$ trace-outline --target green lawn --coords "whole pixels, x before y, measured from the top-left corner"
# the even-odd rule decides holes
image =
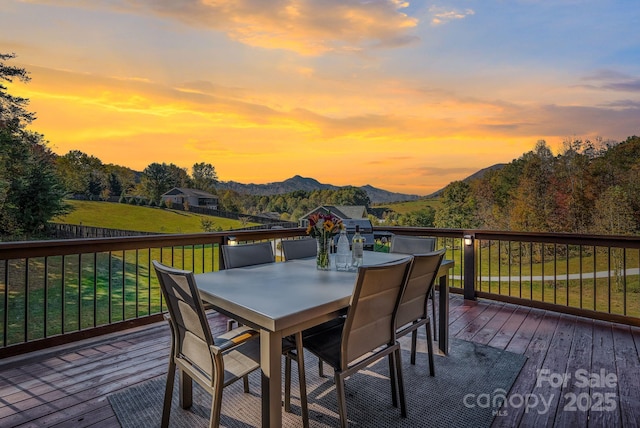
[[[192,233],[203,232],[201,221],[203,219],[212,221],[214,230],[218,229],[227,230],[240,228],[244,225],[240,221],[225,218],[201,215],[188,212],[158,208],[147,207],[118,203],[69,200],[68,202],[74,209],[68,214],[55,218],[52,222],[105,228],[164,233]],[[257,223],[248,223],[244,226],[253,226]]]

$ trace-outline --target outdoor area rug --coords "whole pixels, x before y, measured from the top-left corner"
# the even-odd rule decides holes
[[[402,358],[407,402],[408,418],[402,418],[399,409],[392,406],[388,376],[388,361],[384,359],[346,380],[347,410],[350,426],[371,427],[490,427],[497,409],[486,403],[497,396],[506,396],[526,360],[525,356],[462,340],[452,339],[447,357],[435,355],[435,377],[429,377],[427,355],[419,352],[415,367],[409,363],[408,343],[404,342]],[[160,423],[166,377],[161,376],[113,394],[108,397],[120,423],[124,428],[157,427]],[[250,377],[251,391],[248,395],[243,392],[242,381],[225,388],[223,395],[221,427],[260,427],[260,372],[254,372]],[[307,383],[311,427],[333,427],[339,425],[335,389],[332,377],[319,378],[317,368],[317,359],[306,352]],[[172,405],[170,427],[208,427],[211,397],[194,382],[193,407],[188,410],[181,409],[178,403],[178,386],[176,381]],[[283,427],[298,427],[302,425],[300,413],[296,366],[293,362],[292,413],[283,412]],[[332,370],[325,366],[325,377]]]

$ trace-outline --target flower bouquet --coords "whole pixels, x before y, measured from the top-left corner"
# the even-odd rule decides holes
[[[332,237],[339,233],[344,226],[341,220],[330,212],[324,213],[319,212],[312,214],[309,218],[309,225],[307,229],[307,234],[311,237],[315,238],[317,243],[317,248],[316,265],[319,270],[330,270],[329,250]]]

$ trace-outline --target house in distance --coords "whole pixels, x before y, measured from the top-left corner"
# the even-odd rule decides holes
[[[365,205],[343,206],[337,206],[326,205],[319,206],[309,212],[303,216],[299,218],[299,226],[307,228],[309,224],[309,217],[314,214],[319,213],[325,214],[330,213],[341,220],[345,227],[349,240],[351,240],[355,231],[356,225],[359,226],[360,232],[365,239],[365,248],[369,248],[373,246],[374,242],[373,228],[366,209]]]
[[[189,206],[198,207],[214,210],[218,210],[218,198],[217,196],[201,190],[188,188],[182,188],[174,187],[161,196],[164,203],[169,202],[177,204],[181,204],[188,203]]]

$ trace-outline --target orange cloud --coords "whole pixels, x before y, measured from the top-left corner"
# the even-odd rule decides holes
[[[124,0],[115,3],[106,0],[29,0],[34,3],[93,9],[103,9],[143,15],[153,14],[163,18],[178,21],[190,27],[197,26],[224,32],[233,40],[247,45],[271,50],[278,49],[295,52],[301,55],[315,56],[331,52],[352,52],[369,48],[395,46],[411,43],[416,38],[407,32],[418,25],[417,19],[400,12],[408,6],[407,2],[399,0],[370,1],[320,0],[288,0],[276,2],[269,1],[239,0],[224,1],[214,0]]]

